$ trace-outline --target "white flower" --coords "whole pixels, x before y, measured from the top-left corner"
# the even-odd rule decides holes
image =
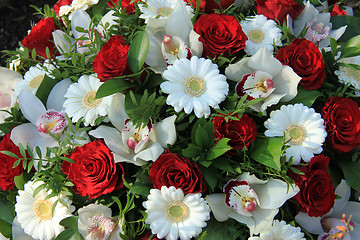
[[[175,8],[178,2],[184,0],[147,0],[146,3],[139,3],[138,5],[142,14],[138,17],[145,19],[145,23],[148,23],[149,19],[152,18],[166,19],[172,12]],[[192,17],[193,13],[193,8],[192,10],[191,6],[187,5],[186,9],[190,17]]]
[[[257,234],[271,227],[273,220],[279,209],[286,201],[294,196],[299,192],[299,188],[295,185],[288,186],[286,182],[276,179],[271,178],[265,181],[261,180],[247,172],[245,172],[234,180],[231,180],[224,188],[224,193],[216,193],[206,196],[206,200],[210,206],[216,220],[221,222],[231,218],[247,225],[250,230],[250,235]]]
[[[173,106],[176,112],[180,112],[184,108],[185,113],[189,114],[193,111],[198,118],[205,116],[206,119],[211,113],[210,107],[217,108],[220,103],[225,99],[228,92],[228,84],[225,76],[219,73],[218,66],[214,64],[208,59],[200,58],[193,56],[191,60],[184,58],[175,61],[173,65],[168,67],[168,69],[163,73],[163,77],[167,80],[160,85],[162,92],[169,94],[167,98],[167,104]]]
[[[30,69],[26,72],[24,76],[24,80],[19,82],[15,88],[14,90],[14,94],[16,97],[20,94],[21,90],[26,89],[34,93],[34,95],[41,84],[45,76],[45,74],[49,77],[54,78],[54,76],[52,76],[51,71],[56,68],[54,66],[50,64],[45,62],[44,64],[37,64],[36,66],[30,67]]]
[[[299,227],[294,227],[288,224],[287,225],[285,221],[282,221],[274,220],[272,227],[263,231],[260,232],[260,236],[258,237],[251,237],[247,240],[305,240],[304,235]]]
[[[121,240],[120,235],[119,237],[119,232],[123,233],[123,220],[119,220],[111,217],[112,213],[111,209],[105,206],[97,204],[90,204],[86,206],[79,209],[78,212],[79,217],[78,222],[78,229],[80,233],[84,238],[86,240],[100,240],[104,239],[117,240]]]
[[[26,234],[30,235],[35,239],[46,240],[50,240],[56,237],[61,232],[65,228],[58,223],[63,219],[69,217],[74,209],[74,207],[70,205],[71,201],[65,196],[60,195],[44,200],[51,192],[43,189],[34,196],[34,190],[39,186],[45,183],[40,181],[34,182],[29,181],[24,186],[24,190],[19,190],[19,194],[16,198],[15,210],[17,215],[17,219]],[[59,197],[66,202],[68,206],[65,206],[59,202],[56,205],[53,214],[52,213],[53,204]]]
[[[147,201],[142,204],[146,208],[147,218],[145,222],[150,225],[153,234],[156,234],[159,239],[165,238],[168,240],[176,240],[179,238],[182,240],[188,240],[200,234],[203,228],[207,225],[205,221],[210,220],[210,208],[202,197],[200,193],[184,195],[183,191],[172,186],[168,188],[166,186],[162,186],[161,190],[155,189],[151,189]]]
[[[72,12],[76,11],[77,10],[84,10],[84,11],[93,5],[97,4],[99,0],[73,0],[71,4],[72,5],[67,5],[61,6],[59,11],[59,15],[62,16],[66,15],[70,13],[69,19],[71,20],[72,18]]]
[[[96,93],[102,83],[95,75],[84,75],[79,78],[77,83],[73,83],[68,89],[65,95],[66,99],[64,103],[65,113],[70,117],[74,123],[83,117],[85,126],[91,125],[91,126],[95,125],[95,121],[98,117],[102,116],[106,116],[108,113],[110,104],[112,100],[112,96],[107,96],[103,98],[95,99]]]
[[[22,81],[22,77],[19,73],[3,67],[0,67],[0,109],[3,110],[8,110],[16,104],[16,98],[13,93],[13,90],[17,84],[21,81]],[[10,116],[11,115],[6,112],[2,111],[0,111],[0,123],[3,123],[5,118],[10,117]]]
[[[330,234],[337,232],[336,226],[346,226],[342,220],[348,221],[351,215],[350,223],[348,227],[347,232],[343,239],[346,240],[356,240],[360,239],[360,202],[350,201],[349,200],[351,193],[350,187],[346,183],[343,179],[340,184],[336,187],[335,191],[335,195],[341,197],[336,199],[335,198],[335,203],[333,208],[327,213],[321,217],[312,217],[308,216],[306,212],[300,212],[296,215],[295,220],[299,225],[307,231],[313,234],[322,234],[319,236],[319,240],[329,240],[334,238],[328,238]],[[343,214],[345,215],[345,219],[343,219]]]
[[[150,120],[148,125],[141,128],[136,128],[131,121],[125,111],[125,95],[118,93],[116,93],[111,103],[108,117],[110,121],[116,128],[101,125],[96,129],[89,132],[89,134],[97,138],[103,138],[106,144],[113,153],[116,162],[128,162],[139,166],[144,164],[148,161],[155,161],[164,151],[168,144],[174,144],[176,140],[175,120],[176,116],[174,115],[164,119],[160,123],[152,124]]]
[[[327,48],[330,44],[330,38],[334,38],[336,41],[340,38],[345,31],[347,26],[341,27],[335,30],[332,30],[332,24],[330,21],[330,12],[321,13],[308,1],[300,15],[293,21],[289,15],[287,21],[288,27],[291,29],[295,36],[299,36],[302,30],[306,27],[308,28],[305,37],[307,40],[311,41],[315,44],[320,48]]]
[[[240,23],[243,30],[246,35],[247,35],[248,39],[246,42],[246,45],[244,49],[247,55],[254,55],[261,47],[265,47],[273,53],[274,48],[274,44],[278,46],[282,46],[281,39],[280,41],[281,35],[281,29],[277,27],[274,20],[268,20],[265,16],[261,15],[257,15],[253,17],[248,17]]]
[[[263,133],[268,137],[280,137],[284,136],[290,147],[286,149],[285,155],[288,162],[291,156],[293,158],[293,164],[300,164],[301,159],[308,163],[314,155],[322,153],[322,145],[327,135],[324,125],[324,121],[319,113],[316,113],[313,108],[309,108],[300,103],[300,104],[283,106],[278,110],[270,112],[270,118],[263,125],[268,129]]]
[[[339,70],[334,71],[334,72],[338,77],[340,82],[346,84],[350,84],[354,87],[356,91],[355,92],[357,96],[360,96],[360,81],[359,83],[360,75],[360,70],[355,69],[355,68],[344,66],[339,66]],[[338,61],[340,62],[348,64],[355,64],[360,65],[360,56],[356,56],[354,57],[344,58]]]
[[[257,94],[261,97],[266,97],[263,101],[251,106],[255,110],[264,113],[268,106],[276,104],[280,101],[287,102],[294,98],[297,94],[297,88],[298,84],[301,79],[293,70],[291,67],[284,65],[272,55],[272,52],[263,46],[254,56],[244,58],[235,64],[231,64],[226,68],[225,73],[228,78],[234,81],[238,82],[237,89],[236,89],[239,96],[245,93],[250,93],[245,90],[260,90]],[[245,85],[249,79],[253,83],[242,89],[241,84]],[[261,73],[259,77],[259,73]]]

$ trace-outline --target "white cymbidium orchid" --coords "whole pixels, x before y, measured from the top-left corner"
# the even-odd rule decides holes
[[[342,197],[335,200],[335,203],[332,209],[326,214],[321,217],[312,217],[308,216],[306,212],[300,212],[296,215],[295,220],[299,225],[307,231],[313,234],[320,234],[319,239],[325,239],[323,240],[333,239],[329,237],[340,230],[335,227],[339,226],[340,227],[345,226],[344,221],[348,221],[351,215],[350,222],[348,226],[348,230],[343,239],[346,240],[356,240],[360,239],[360,202],[350,201],[349,200],[351,193],[350,187],[346,183],[343,179],[340,184],[336,187],[335,192],[336,195]],[[343,214],[345,215],[345,219],[343,219]]]
[[[297,95],[297,88],[298,84],[301,79],[293,70],[291,67],[284,65],[272,55],[272,53],[267,48],[263,47],[252,56],[244,58],[235,64],[230,64],[225,71],[225,75],[232,80],[238,82],[236,91],[240,97],[239,91],[244,94],[246,93],[253,98],[264,97],[264,100],[250,107],[259,112],[265,113],[266,108],[272,105],[276,104],[280,101],[285,102],[289,101]]]
[[[80,27],[86,30],[90,30],[91,19],[89,15],[85,11],[80,9],[75,11],[72,18],[71,23],[71,27],[74,38],[69,36],[64,32],[60,30],[55,30],[53,33],[53,37],[55,45],[61,54],[75,52],[76,49],[80,53],[84,53],[90,51],[86,45],[92,44],[95,42],[90,40],[89,34],[77,31],[75,27]],[[116,25],[115,19],[118,19],[113,15],[115,11],[111,10],[103,16],[98,25],[94,27],[93,31],[98,31],[103,38],[105,29],[104,27],[108,24],[109,28],[113,25]],[[75,40],[82,37],[88,38],[89,40]],[[63,37],[66,35],[68,37]],[[76,41],[76,46],[74,45]]]
[[[231,218],[247,225],[250,230],[250,235],[258,234],[262,231],[271,227],[273,220],[279,209],[286,201],[294,196],[299,192],[299,188],[295,184],[289,187],[286,182],[277,179],[261,180],[247,172],[246,172],[236,178],[236,180],[231,180],[224,188],[224,193],[216,193],[208,195],[206,199],[214,215],[215,219],[221,222]]]
[[[330,21],[330,12],[321,13],[308,1],[300,15],[293,20],[288,14],[287,23],[289,28],[291,29],[295,36],[299,36],[304,27],[308,27],[305,37],[307,40],[311,41],[315,44],[320,48],[326,48],[330,46],[330,38],[337,40],[342,36],[345,31],[347,26],[339,27],[341,28],[332,31],[332,24]]]
[[[125,111],[125,95],[118,93],[113,97],[108,116],[110,121],[115,127],[115,128],[102,125],[88,133],[97,138],[103,138],[106,144],[113,153],[116,162],[128,162],[139,166],[144,164],[148,161],[155,161],[164,151],[168,144],[173,144],[176,140],[176,132],[174,123],[176,116],[174,115],[167,118],[158,123],[152,125],[150,120],[148,125],[141,128],[136,128],[130,120]]]
[[[145,62],[148,65],[157,73],[161,73],[165,71],[168,64],[172,64],[172,60],[186,57],[190,58],[192,54],[188,54],[191,48],[192,53],[201,56],[202,52],[202,45],[198,44],[189,44],[200,36],[192,30],[193,26],[187,9],[184,1],[178,1],[175,8],[168,17],[169,18],[163,19],[149,18],[147,24],[146,31],[149,37],[149,50]],[[172,59],[171,62],[167,60]]]

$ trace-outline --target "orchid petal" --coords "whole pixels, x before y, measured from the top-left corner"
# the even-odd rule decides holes
[[[109,28],[114,25],[115,25],[119,24],[114,20],[119,19],[119,18],[113,15],[116,12],[112,10],[110,10],[103,16],[99,23],[97,27],[97,30],[101,33],[103,33],[105,29],[104,30],[104,26],[108,23],[109,24]]]
[[[125,162],[133,164],[137,166],[141,166],[146,164],[147,162],[140,159],[136,159],[136,161],[134,160],[132,155],[131,154],[125,155],[121,155],[114,153],[113,152],[114,159],[116,163],[119,162]]]
[[[46,111],[45,107],[42,103],[33,93],[25,89],[20,92],[18,99],[19,106],[25,118],[29,120],[32,124],[36,125],[36,122],[39,116],[43,115]]]
[[[267,181],[259,179],[254,175],[252,174],[251,176],[249,172],[246,172],[242,174],[237,177],[236,179],[240,181],[246,181],[249,185],[258,184],[265,184]]]
[[[252,57],[249,58],[248,66],[259,71],[263,71],[270,74],[270,75],[274,77],[279,74],[279,72],[283,69],[282,64],[279,60],[275,58],[270,50],[265,47],[261,47]]]
[[[258,196],[260,203],[261,208],[264,209],[276,209],[282,206],[286,201],[294,196],[299,192],[299,188],[296,185],[288,186],[286,182],[276,179],[270,179],[266,184],[260,185],[254,185],[253,188]]]
[[[26,234],[25,234],[24,230],[21,226],[17,219],[17,217],[15,217],[12,224],[12,239],[30,240],[32,240],[34,239],[30,236]],[[1,236],[0,238],[1,240]]]
[[[354,223],[355,225],[354,230],[349,232],[350,238],[351,240],[355,240],[360,239],[360,224],[356,223]],[[344,240],[346,240],[345,238]]]
[[[244,216],[235,212],[236,211],[232,211],[229,215],[230,218],[234,219],[239,222],[244,224],[248,227],[250,231],[250,235],[253,235],[255,231],[255,222],[253,218],[254,217],[250,217]]]
[[[71,46],[73,46],[74,40],[73,38],[69,37],[67,38],[69,38],[71,42],[70,43],[66,40],[64,36],[67,35],[66,33],[60,30],[55,30],[52,34],[55,45],[59,52],[62,54],[69,52],[72,52]]]
[[[203,43],[200,41],[199,40],[200,35],[193,30],[191,30],[189,36],[190,48],[192,52],[192,54],[200,58],[202,56],[203,50]]]
[[[255,229],[254,229],[252,234],[258,234],[262,231],[271,227],[275,216],[278,212],[280,210],[276,209],[267,209],[257,208],[256,211],[253,212],[253,217],[255,224]]]
[[[347,204],[350,197],[351,191],[350,187],[347,185],[345,180],[342,180],[335,190],[335,195],[342,197],[340,198],[335,200],[335,203],[333,207],[333,213],[336,213],[341,212],[341,211],[345,206]]]
[[[320,234],[324,232],[324,231],[321,224],[321,217],[312,217],[308,216],[306,212],[300,212],[296,215],[295,220],[302,228],[303,228],[307,231],[314,234]]]
[[[58,112],[63,111],[64,111],[64,109],[63,105],[66,99],[64,96],[72,82],[69,77],[57,83],[52,89],[49,95],[47,100],[47,104],[46,104],[48,109],[52,109],[58,111]]]
[[[158,142],[163,148],[167,148],[167,144],[171,145],[175,143],[176,139],[176,131],[175,126],[176,115],[171,116],[164,119],[160,122],[155,124],[149,135],[150,139],[154,142]]]
[[[286,93],[282,94],[280,94],[272,93],[272,94],[265,98],[262,105],[258,108],[260,109],[254,109],[263,113],[265,113],[265,111],[267,108],[268,107],[277,104],[285,95],[286,97]],[[256,106],[252,105],[253,106],[249,106],[252,108]]]
[[[160,144],[156,142],[154,143],[144,150],[135,155],[134,158],[135,161],[138,161],[138,159],[145,161],[156,161],[156,160],[164,151],[164,150]]]
[[[226,195],[221,193],[215,193],[206,196],[206,201],[209,205],[214,216],[217,221],[221,222],[225,221],[230,218],[229,217],[230,213],[232,213],[232,212],[238,215],[241,215],[237,213],[231,208],[225,205],[225,201]]]
[[[96,138],[103,138],[106,144],[109,148],[112,151],[118,154],[123,155],[128,155],[129,153],[127,149],[123,144],[123,143],[120,132],[118,131],[114,128],[106,126],[99,126],[98,128],[89,132],[90,135]]]
[[[299,35],[304,27],[306,26],[306,24],[311,22],[319,13],[319,11],[308,1],[305,6],[306,7],[302,10],[301,14],[299,14],[294,21],[294,30],[293,32],[295,36],[299,36]]]
[[[278,75],[276,75],[273,79],[273,81],[275,89],[274,93],[281,94],[287,93],[286,94],[281,100],[282,102],[286,102],[292,100],[297,94],[297,86],[301,79],[293,70],[291,67],[287,66],[283,66],[281,70]]]
[[[116,93],[118,94],[115,94],[110,105],[109,110],[108,116],[111,123],[121,132],[124,127],[125,121],[125,120],[129,118],[125,110],[125,95],[121,93]]]
[[[191,20],[188,12],[186,9],[185,2],[183,1],[178,1],[174,9],[168,17],[168,19],[166,24],[165,31],[167,35],[176,36],[177,36],[184,40],[188,46],[190,46],[189,37],[190,32],[193,28]],[[178,23],[181,22],[181,24]]]
[[[84,35],[84,33],[78,32],[76,29],[76,27],[80,27],[85,29],[89,29],[89,25],[91,21],[91,19],[87,13],[83,10],[80,9],[73,12],[72,19],[71,23],[72,29],[73,34],[76,39],[79,38]]]
[[[333,39],[338,40],[344,33],[347,27],[346,25],[335,30],[330,31],[329,35],[325,38],[320,41],[319,44],[319,48],[324,48],[329,46],[330,44],[330,38],[335,38]]]
[[[248,66],[248,64],[250,59],[251,58],[247,57],[234,64],[230,64],[225,70],[225,74],[228,79],[238,82],[240,82],[245,74],[253,73],[255,70],[252,68]]]
[[[355,222],[360,223],[360,202],[350,201],[348,201],[348,202],[344,208],[340,211],[334,214],[331,214],[331,217],[343,218],[342,217],[344,213],[347,219],[351,216],[351,221]]]

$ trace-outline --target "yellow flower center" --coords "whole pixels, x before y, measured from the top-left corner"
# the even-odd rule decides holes
[[[100,104],[102,100],[100,99],[95,99],[96,93],[97,92],[89,92],[84,96],[83,100],[83,104],[84,104],[86,108],[91,109],[95,108]]]
[[[180,222],[186,218],[189,214],[189,208],[184,203],[180,202],[172,202],[166,209],[166,214],[169,219],[174,222]]]
[[[253,29],[255,30],[251,30],[248,35],[249,39],[253,42],[258,44],[263,42],[262,41],[264,40],[265,36],[265,34],[259,29]]]
[[[172,11],[173,10],[169,7],[162,7],[158,9],[158,15],[160,15],[162,17],[166,17],[170,15]]]
[[[30,82],[29,86],[33,89],[35,89],[39,87],[42,82],[44,78],[44,75],[39,75],[35,77],[30,81]]]
[[[36,215],[36,216],[43,220],[46,220],[51,219],[52,215],[52,202],[51,202],[48,200],[38,200],[35,204],[34,211]]]
[[[205,92],[206,88],[204,81],[201,78],[192,76],[192,77],[185,81],[185,91],[188,95],[198,97],[202,95]]]
[[[290,143],[297,145],[299,145],[303,143],[305,139],[306,135],[305,136],[305,131],[303,127],[295,124],[291,124],[293,125],[288,126],[285,131],[286,140],[290,140]]]

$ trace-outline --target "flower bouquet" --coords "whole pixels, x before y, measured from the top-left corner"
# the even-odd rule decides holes
[[[360,32],[359,3],[352,2],[280,0],[131,0],[59,0],[54,6],[34,9],[44,17],[36,23],[14,51],[6,51],[10,68],[0,68],[1,91],[0,194],[0,230],[2,238],[19,240],[82,239],[165,239],[169,240],[210,239],[288,240],[317,239],[360,239],[360,161],[359,157],[360,133]]]

